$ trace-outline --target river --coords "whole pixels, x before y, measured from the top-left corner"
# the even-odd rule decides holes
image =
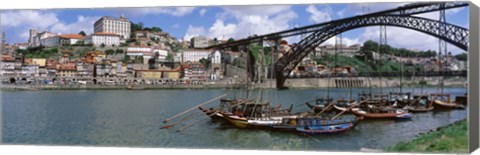
[[[226,93],[231,97],[245,95],[242,91],[225,89],[180,89],[176,90],[56,90],[34,91],[1,91],[2,111],[2,142],[6,144],[68,145],[91,146],[119,146],[142,147],[185,148],[259,149],[276,150],[314,150],[357,151],[361,148],[381,149],[401,141],[406,141],[412,139],[419,134],[467,118],[467,110],[453,110],[414,114],[413,120],[407,121],[383,120],[363,120],[355,128],[339,134],[310,136],[304,135],[294,132],[284,132],[265,130],[259,130],[237,129],[230,125],[213,121],[208,118],[180,132],[174,131],[186,123],[169,130],[161,129],[163,120],[203,102]],[[326,95],[326,89],[300,89],[280,90],[268,89],[263,91],[265,98],[275,103],[279,103],[286,107],[292,104],[304,103],[317,97]],[[333,89],[329,92],[331,96],[348,98],[349,89]],[[454,96],[465,94],[466,88],[445,88],[444,92],[450,93]],[[353,98],[357,93],[370,91],[366,89],[352,89]],[[307,111],[307,106],[295,106],[294,111]],[[424,92],[437,92],[437,88],[426,88]],[[393,88],[384,88],[383,92],[398,90]],[[405,88],[404,91],[412,91],[412,88]],[[259,92],[255,92],[251,96],[256,96]],[[415,94],[421,89],[414,89]],[[219,104],[215,102],[209,106]]]

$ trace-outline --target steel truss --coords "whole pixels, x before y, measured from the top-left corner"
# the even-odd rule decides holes
[[[292,50],[290,51],[277,61],[275,65],[275,70],[277,78],[277,87],[282,88],[287,76],[301,61],[307,55],[323,42],[332,37],[343,32],[362,27],[381,25],[401,27],[425,33],[443,40],[466,51],[468,47],[469,37],[468,29],[448,23],[420,17],[400,15],[379,15],[377,16],[368,16],[361,18],[350,18],[350,20],[341,20],[327,23],[321,26],[319,26],[317,30],[293,46]]]

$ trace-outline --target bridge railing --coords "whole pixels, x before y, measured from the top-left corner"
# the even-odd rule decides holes
[[[338,77],[398,77],[402,76],[406,77],[417,76],[417,77],[424,76],[428,77],[441,76],[449,77],[458,76],[467,77],[467,73],[466,69],[461,71],[441,71],[419,72],[373,72],[351,73],[343,73],[321,74],[310,73],[300,74],[295,74],[287,76],[289,78],[319,78]]]

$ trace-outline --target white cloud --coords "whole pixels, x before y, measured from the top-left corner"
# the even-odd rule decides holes
[[[353,39],[343,36],[343,38],[341,40],[342,43],[341,44],[349,46],[352,45],[357,44],[361,44],[364,42],[361,42],[359,38],[353,38]],[[321,44],[324,45],[328,45],[326,44],[333,45],[335,44],[335,39],[336,37],[336,36],[329,39],[323,43]],[[340,40],[339,38],[337,44],[340,44]]]
[[[288,29],[292,27],[289,26],[289,22],[293,19],[297,18],[297,14],[293,11],[292,11],[290,6],[284,5],[276,5],[272,6],[231,6],[223,7],[224,11],[218,14],[216,20],[208,30],[204,28],[203,35],[212,38],[224,39],[233,38],[239,39],[240,38],[244,38],[250,35],[256,34],[258,35],[270,33]],[[188,39],[196,34],[200,34],[197,32],[202,32],[199,27],[189,27],[183,39]],[[232,19],[235,21],[227,23],[227,19]]]
[[[94,23],[101,17],[90,17],[78,16],[77,19],[77,21],[73,23],[57,23],[51,26],[50,31],[54,32],[55,33],[78,33],[81,31],[83,31],[88,34],[93,33],[93,27]]]
[[[317,9],[314,5],[309,5],[306,9],[306,11],[310,13],[311,15],[309,19],[311,22],[316,23],[321,23],[329,21],[332,19],[330,15],[331,13],[331,9],[327,8],[326,11],[321,11]]]
[[[10,11],[4,12],[1,14],[2,20],[1,25],[7,27],[15,27],[22,26],[37,27],[40,29],[44,29],[51,25],[56,23],[59,22],[56,13],[38,11],[28,10],[21,10],[19,11]]]
[[[195,7],[154,7],[149,8],[146,7],[142,8],[126,8],[116,9],[114,10],[120,13],[125,14],[127,15],[125,16],[140,16],[152,14],[154,15],[159,14],[165,14],[180,17],[180,16],[184,16],[188,14],[190,14],[194,11]]]
[[[189,26],[186,33],[184,37],[184,40],[189,40],[193,37],[204,35],[206,35],[206,31],[207,32],[203,26],[198,27],[190,25]]]
[[[346,9],[343,9],[339,11],[338,10],[337,15],[341,18],[345,17],[345,15]]]
[[[350,4],[347,6],[347,10],[355,15],[359,15],[364,14],[376,12],[384,10],[393,9],[407,4],[409,3],[394,3],[388,2],[390,3],[362,3]]]
[[[404,28],[396,27],[387,27],[387,44],[388,44],[394,47],[421,50],[433,50],[438,51],[438,45],[439,39],[421,32],[416,31]],[[366,27],[364,33],[359,37],[359,41],[363,43],[368,40],[372,40],[378,42],[379,36],[379,29],[378,25],[373,27]],[[453,53],[459,53],[464,51],[454,46],[449,44],[448,47],[448,51],[451,51]]]
[[[64,34],[69,33],[73,33],[77,34],[81,31],[85,31],[87,34],[93,32],[93,23],[100,18],[98,17],[92,17],[78,16],[76,21],[71,23],[64,22],[59,19],[57,14],[53,12],[40,11],[34,10],[21,10],[17,11],[9,11],[1,13],[2,19],[1,24],[4,28],[5,31],[10,30],[15,34],[11,38],[17,41],[26,42],[28,38],[29,34],[29,29],[35,28],[38,31],[49,31],[55,33],[60,33]]]
[[[205,16],[203,15],[208,11],[204,8],[202,8],[199,12],[200,17],[201,16]]]
[[[180,26],[180,25],[181,24],[177,23],[173,25],[172,24],[172,28],[178,29]]]

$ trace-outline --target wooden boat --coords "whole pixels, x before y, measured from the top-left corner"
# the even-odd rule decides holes
[[[219,113],[218,110],[212,109],[214,108],[205,109],[201,107],[198,107],[200,110],[208,116],[209,116],[213,119],[223,119],[224,115],[223,117],[222,113]]]
[[[291,109],[278,109],[281,107],[271,108],[269,103],[261,103],[249,102],[251,103],[246,103],[234,108],[231,112],[223,112],[219,113],[222,114],[224,119],[239,128],[269,128],[272,124],[276,124],[281,123],[282,119],[288,117],[296,117],[296,115],[290,114]]]
[[[328,112],[333,110],[333,108],[332,106],[328,106],[331,104],[333,100],[330,98],[317,98],[315,101],[315,105],[310,104],[312,103],[307,102],[305,103],[308,107],[314,111],[314,113],[318,113],[323,111],[327,111]]]
[[[411,94],[410,92],[390,92],[388,97],[389,102],[389,106],[390,105],[394,106],[398,108],[402,108],[406,106],[411,104],[412,101]]]
[[[356,117],[341,117],[333,119],[327,117],[317,116],[309,116],[305,117],[299,117],[283,118],[281,124],[273,124],[271,128],[295,131],[307,134],[326,134],[342,132],[354,127],[357,124],[358,120]]]
[[[125,87],[129,90],[143,90],[146,88],[142,86],[128,85],[130,86]]]
[[[425,112],[432,111],[434,108],[431,101],[429,101],[429,99],[427,95],[421,95],[419,96],[414,96],[414,98],[409,105],[405,106],[405,110],[406,109],[410,112]]]
[[[364,118],[385,118],[404,119],[408,119],[414,116],[410,113],[408,113],[408,110],[401,109],[389,107],[386,107],[382,106],[378,107],[372,104],[365,101],[364,101],[359,104],[359,107],[352,108],[351,107],[350,112],[358,116],[360,116]],[[348,110],[347,108],[337,106],[334,108],[338,109],[343,110],[345,111]]]
[[[354,100],[338,99],[340,100],[336,100],[336,102],[334,106],[333,106],[335,110],[340,111],[348,110],[346,111],[349,112],[350,112],[350,109],[347,108],[352,106],[355,107],[357,107],[358,106],[356,101]]]
[[[461,104],[455,102],[450,100],[450,94],[431,94],[432,101],[434,106],[435,106],[435,109],[465,109],[465,106]]]

